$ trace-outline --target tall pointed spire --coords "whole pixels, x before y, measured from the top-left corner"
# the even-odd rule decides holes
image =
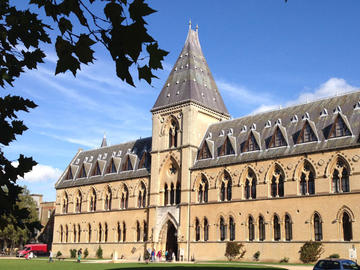
[[[102,140],[101,147],[101,148],[104,147],[108,146],[107,145],[106,135],[105,132]]]
[[[202,51],[198,36],[198,26],[196,26],[196,30],[191,29],[191,20],[189,23],[189,31],[183,48],[169,76],[152,109],[152,111],[188,102],[194,102],[207,108],[229,117],[228,111],[219,92]]]

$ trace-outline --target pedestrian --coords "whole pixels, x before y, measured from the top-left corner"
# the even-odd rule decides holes
[[[174,252],[172,252],[172,261],[176,262],[174,261],[176,261],[176,257]]]
[[[151,261],[154,262],[155,262],[155,249],[152,249],[151,256]]]
[[[78,251],[77,256],[78,254],[77,261],[79,264],[81,260],[82,251],[82,249],[81,247]]]
[[[159,250],[157,254],[158,260],[160,263],[161,259],[161,255],[162,257],[161,250]]]
[[[49,250],[49,262],[48,260],[49,264],[51,262],[53,262],[53,254],[52,250]]]
[[[168,251],[166,249],[165,254],[165,260],[168,261]]]

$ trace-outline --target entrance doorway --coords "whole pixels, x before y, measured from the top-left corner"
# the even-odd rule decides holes
[[[172,222],[168,221],[167,224],[167,229],[166,246],[166,250],[167,250],[169,254],[169,258],[172,258],[173,251],[175,254],[176,260],[178,260],[178,251],[177,234],[177,230],[173,224]]]

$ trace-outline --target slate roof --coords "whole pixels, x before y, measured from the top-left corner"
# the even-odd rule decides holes
[[[150,167],[139,169],[139,163],[144,152],[150,153],[151,151],[152,138],[148,137],[134,141],[106,147],[104,146],[100,148],[86,151],[79,151],[73,159],[56,184],[56,189],[100,183],[142,177],[146,177],[150,175]],[[110,165],[112,157],[116,160],[117,166],[117,173],[112,173],[106,174],[106,168]],[[102,174],[95,176],[89,176],[97,161],[100,161]],[[125,161],[128,155],[133,165],[133,170],[126,171],[122,171],[122,166]],[[83,178],[78,178],[81,167],[85,163],[87,168],[87,177]],[[70,167],[72,169],[73,179],[66,180],[66,175]]]
[[[151,111],[155,111],[161,109],[191,101],[199,104],[205,107],[227,116],[229,116],[228,111],[220,94],[209,68],[200,46],[198,35],[198,30],[194,31],[190,26],[188,34],[183,48],[168,78]]]
[[[206,142],[212,153],[212,158],[205,159],[196,161],[192,169],[199,169],[209,167],[271,159],[294,155],[359,146],[360,120],[360,92],[355,92],[340,96],[324,99],[309,103],[289,107],[273,111],[242,117],[237,119],[220,122],[210,125],[200,146],[200,149]],[[353,135],[327,139],[328,132],[334,121],[339,114]],[[306,120],[313,130],[318,141],[299,144],[295,143],[300,130],[303,128]],[[268,149],[267,143],[278,126],[286,140],[287,146]],[[241,152],[241,147],[248,138],[251,131],[254,135],[255,139],[259,144],[261,150],[249,152]],[[218,150],[223,144],[227,136],[235,149],[235,155],[218,156]]]

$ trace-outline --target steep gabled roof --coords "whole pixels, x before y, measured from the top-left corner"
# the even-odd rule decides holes
[[[199,104],[207,108],[215,111],[224,115],[230,116],[221,96],[208,66],[205,58],[202,52],[198,36],[198,30],[194,31],[190,26],[188,34],[183,48],[170,74],[151,111],[155,111],[161,109],[191,101]]]

